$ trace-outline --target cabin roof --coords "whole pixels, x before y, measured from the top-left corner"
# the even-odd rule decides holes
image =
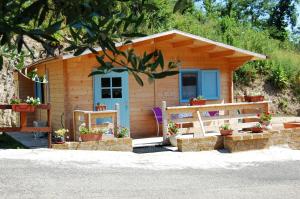
[[[133,39],[131,44],[125,44],[128,45],[134,45],[132,46],[141,45],[155,45],[158,47],[160,43],[169,43],[175,48],[185,47],[196,53],[198,52],[201,53],[205,52],[210,54],[211,57],[216,57],[237,58],[251,60],[262,60],[267,59],[267,56],[265,55],[253,52],[215,41],[188,33],[177,30],[171,30],[164,32],[155,34],[139,38]],[[66,54],[61,57],[64,59],[69,59],[75,57],[72,53]],[[80,56],[92,53],[90,50],[85,50]],[[122,43],[117,43],[115,47],[119,47],[125,45]],[[103,51],[100,47],[94,49],[97,51]]]

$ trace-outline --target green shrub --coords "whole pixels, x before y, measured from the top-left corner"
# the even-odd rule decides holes
[[[254,65],[248,64],[245,65],[236,71],[235,70],[234,76],[234,80],[235,84],[247,85],[247,86],[251,84],[257,77],[257,71],[255,67],[252,66]]]
[[[284,89],[288,87],[289,85],[289,80],[286,72],[282,66],[280,65],[278,66],[276,66],[271,69],[271,73],[269,79],[269,80],[274,87],[278,89]]]

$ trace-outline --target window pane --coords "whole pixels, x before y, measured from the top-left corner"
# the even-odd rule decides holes
[[[116,78],[112,78],[112,87],[122,87],[121,81],[121,77],[114,77]]]
[[[110,87],[110,78],[101,78],[101,87]]]
[[[111,90],[109,89],[102,89],[101,94],[103,99],[104,98],[111,98]]]
[[[114,98],[122,98],[122,89],[120,88],[116,89],[112,89],[113,97]]]
[[[189,100],[187,99],[193,98],[197,96],[197,74],[195,73],[184,73],[186,74],[182,74],[182,99]]]

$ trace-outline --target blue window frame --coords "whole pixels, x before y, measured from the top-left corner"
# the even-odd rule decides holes
[[[200,95],[204,96],[205,99],[211,100],[215,100],[220,99],[220,75],[219,70],[201,70],[189,69],[185,69],[180,71],[179,78],[179,83],[180,103],[184,103],[188,102],[190,98],[192,98],[196,97]]]

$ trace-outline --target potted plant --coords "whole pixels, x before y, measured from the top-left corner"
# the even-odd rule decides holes
[[[104,104],[97,103],[95,107],[96,111],[102,111],[106,110],[107,106]]]
[[[65,143],[65,134],[69,132],[69,130],[67,129],[62,128],[60,129],[59,129],[54,132],[54,137],[56,145],[57,144],[61,144]]]
[[[129,133],[129,129],[124,127],[119,127],[121,128],[117,128],[115,132],[118,132],[114,135],[118,138],[121,138],[128,137]]]
[[[225,124],[221,126],[220,129],[220,134],[223,136],[232,135],[233,130],[231,128],[229,124]]]
[[[263,128],[261,124],[262,123],[258,123],[253,127],[251,129],[252,133],[259,133],[263,132]]]
[[[16,98],[12,99],[11,102],[12,106],[12,110],[16,112],[34,112],[35,110],[35,106],[40,105],[40,100],[39,98],[35,98],[27,96],[26,103],[22,103],[22,101],[20,99]]]
[[[268,129],[271,129],[271,123],[272,117],[271,113],[267,112],[263,112],[262,114],[258,114],[259,120],[259,121],[262,125],[264,127]]]
[[[206,101],[206,99],[202,96],[197,96],[199,97],[190,99],[190,105],[193,106],[201,105],[205,105]]]
[[[105,128],[94,128],[90,130],[86,127],[84,123],[81,125],[80,125],[79,129],[81,141],[85,142],[88,141],[97,141],[102,140],[102,135],[108,130]]]
[[[251,94],[247,95],[244,96],[246,102],[255,102],[264,101],[264,96],[259,93],[256,93],[252,92]]]
[[[181,137],[180,136],[179,131],[178,124],[175,123],[171,121],[168,124],[168,128],[169,140],[171,144],[171,145],[176,147],[177,145],[177,138]]]

